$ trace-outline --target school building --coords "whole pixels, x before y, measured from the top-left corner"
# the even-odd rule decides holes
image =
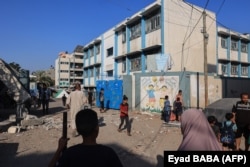
[[[107,88],[107,98],[109,102],[116,101],[111,97],[117,97],[117,89],[110,89],[116,85],[113,81],[122,82],[122,93],[128,96],[130,106],[134,109],[144,111],[159,112],[162,108],[164,95],[168,95],[172,103],[179,89],[183,90],[184,102],[185,107],[205,107],[205,83],[207,81],[208,99],[208,105],[219,99],[227,97],[238,97],[243,88],[236,85],[247,85],[249,76],[249,44],[250,38],[249,34],[241,34],[217,25],[215,13],[185,2],[181,0],[174,1],[170,0],[156,0],[155,2],[145,7],[133,15],[125,19],[83,46],[83,77],[81,79],[85,89],[93,89],[98,92],[101,87]],[[206,73],[203,72],[206,66]],[[111,81],[113,86],[109,86]],[[205,81],[205,76],[207,76],[207,80]],[[65,81],[69,78],[65,77]]]

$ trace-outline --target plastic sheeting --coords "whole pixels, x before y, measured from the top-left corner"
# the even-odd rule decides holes
[[[100,107],[99,94],[102,87],[104,90],[104,107],[108,109],[119,109],[122,101],[123,95],[123,81],[121,80],[98,80],[100,81],[96,81],[96,89],[97,93],[96,104],[99,108]]]

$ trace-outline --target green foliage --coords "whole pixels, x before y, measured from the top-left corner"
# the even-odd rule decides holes
[[[32,74],[37,77],[34,79],[35,82],[44,83],[49,86],[54,86],[54,81],[51,77],[47,76],[46,71],[39,70],[32,73]]]

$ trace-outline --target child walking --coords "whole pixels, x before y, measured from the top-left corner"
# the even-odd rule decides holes
[[[126,125],[125,125],[127,129],[127,135],[130,136],[131,136],[130,129],[131,131],[130,126],[128,112],[129,107],[128,102],[127,104],[128,99],[126,95],[124,95],[123,98],[123,100],[121,104],[120,105],[120,118],[121,122],[119,126],[118,131],[121,132],[122,130],[121,128],[124,123],[124,119],[126,121]]]
[[[234,121],[234,117],[232,113],[226,113],[225,117],[226,119],[227,120],[223,122],[221,130],[221,136],[220,138],[223,148],[224,151],[230,150],[234,150],[236,149],[235,144],[235,132],[237,131],[237,127]]]
[[[170,119],[171,109],[169,98],[166,94],[164,104],[164,119],[165,123],[168,123]]]

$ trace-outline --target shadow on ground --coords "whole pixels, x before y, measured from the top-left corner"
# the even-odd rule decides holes
[[[43,167],[48,166],[49,162],[52,157],[54,153],[55,152],[43,153],[39,153],[39,152],[28,154],[30,153],[24,154],[26,155],[21,155],[17,152],[19,143],[0,143],[0,166],[5,167]],[[150,160],[150,158],[140,155],[134,154],[130,152],[124,148],[119,145],[112,143],[113,144],[108,144],[108,146],[112,147],[118,155],[120,159],[124,166],[125,167],[155,167],[156,165],[157,164],[153,164],[152,160]],[[21,150],[22,154],[27,151],[28,152],[33,151],[31,150]],[[161,167],[162,162],[158,162],[157,167]],[[162,157],[160,157],[160,161],[162,161]],[[97,159],[99,158],[95,157],[93,158]]]

